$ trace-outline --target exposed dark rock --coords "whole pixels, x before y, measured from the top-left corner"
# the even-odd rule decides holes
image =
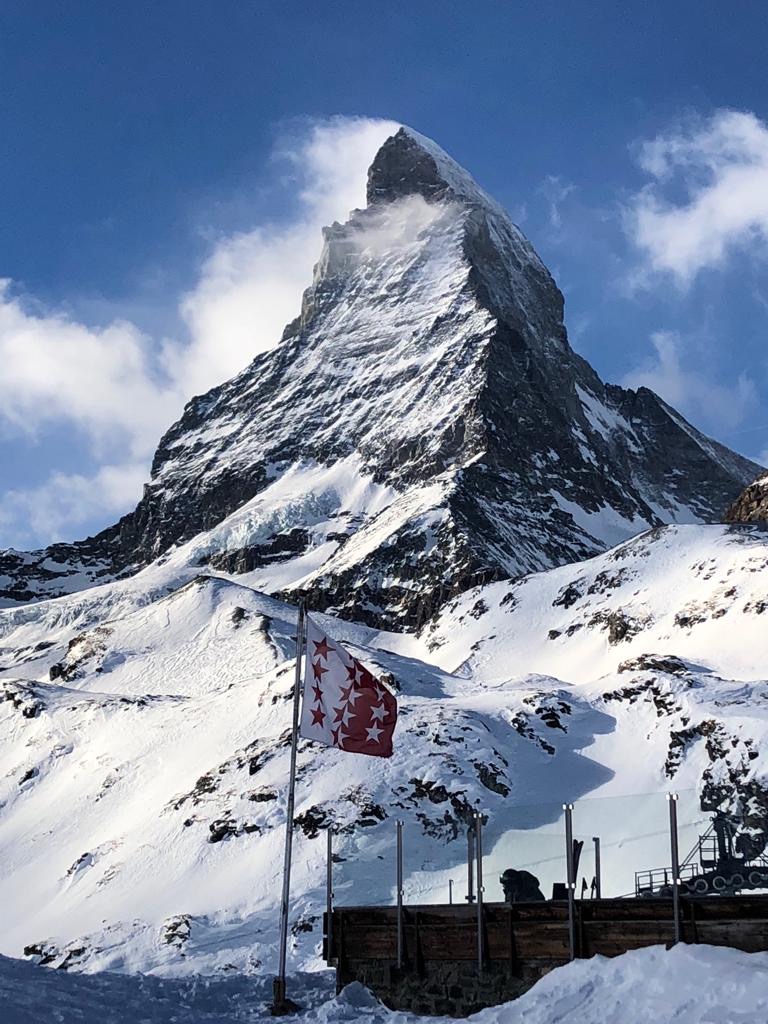
[[[324,808],[318,806],[314,806],[309,808],[294,818],[294,825],[300,829],[308,839],[315,839],[328,827],[332,821],[331,814]]]
[[[234,573],[246,573],[273,563],[285,560],[303,552],[309,546],[310,538],[306,530],[297,528],[286,532],[274,535],[268,542],[243,548],[218,552],[205,558],[203,563],[222,571]]]
[[[662,655],[643,654],[634,658],[626,660],[620,663],[617,669],[618,673],[647,671],[652,672],[660,672],[680,676],[690,675],[688,668],[679,658],[673,655]]]
[[[725,515],[725,521],[733,523],[753,523],[768,522],[768,473],[761,476],[746,488],[728,509]]]
[[[305,915],[298,918],[291,926],[291,933],[295,938],[302,934],[311,933],[320,919],[315,915]]]
[[[229,838],[255,833],[262,833],[262,828],[254,823],[239,821],[232,817],[221,817],[208,825],[209,830],[208,843],[217,843]]]
[[[588,622],[590,626],[599,626],[605,628],[608,634],[608,642],[612,645],[620,643],[633,637],[642,629],[644,624],[626,613],[621,609],[610,611],[601,610],[595,613]]]
[[[270,802],[277,799],[277,794],[273,791],[265,789],[260,790],[255,790],[249,793],[247,797],[249,801],[258,803],[265,802]]]
[[[631,705],[639,701],[653,704],[658,718],[663,718],[679,713],[682,709],[667,681],[651,678],[646,680],[635,681],[631,684],[621,689],[607,692],[602,696],[604,700],[610,702],[625,702]]]
[[[504,776],[503,770],[494,764],[487,765],[480,763],[474,763],[480,782],[488,789],[502,796],[508,796],[511,790],[509,785],[501,781]]]
[[[523,737],[535,743],[550,755],[554,755],[557,749],[538,735],[536,731],[532,726],[528,715],[517,713],[511,721],[512,727]]]
[[[36,684],[12,680],[0,680],[0,701],[7,701],[26,718],[36,718],[44,708],[44,702],[38,694]]]
[[[32,958],[39,966],[48,966],[65,971],[82,964],[87,955],[97,951],[72,943],[61,948],[51,941],[44,941],[25,946],[23,950],[24,956]]]
[[[567,727],[563,724],[561,716],[571,716],[571,706],[554,694],[540,694],[525,697],[523,702],[534,709],[534,712],[544,725],[552,729],[558,729],[567,733]]]
[[[582,591],[574,584],[569,584],[561,590],[553,602],[553,606],[559,606],[567,609],[581,599],[583,595]]]
[[[52,665],[49,671],[49,677],[51,681],[60,680],[64,682],[71,682],[83,676],[86,671],[100,671],[100,667],[106,652],[106,641],[111,633],[110,627],[100,626],[88,633],[76,636],[69,642],[66,654],[63,662]]]
[[[449,791],[443,784],[436,784],[430,780],[421,780],[413,777],[410,781],[412,788],[407,801],[413,806],[417,806],[424,800],[436,805],[449,804],[450,809],[446,808],[442,816],[437,817],[423,812],[416,814],[425,834],[436,838],[455,839],[474,821],[475,809],[467,798],[465,790]]]
[[[169,918],[163,923],[161,933],[161,941],[168,945],[172,946],[183,956],[183,950],[191,935],[192,923],[193,919],[191,915],[183,914]]]

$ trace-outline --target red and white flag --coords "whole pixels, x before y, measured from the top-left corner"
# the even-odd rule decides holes
[[[300,733],[303,737],[350,752],[385,757],[392,755],[392,738],[397,718],[397,701],[390,691],[355,658],[328,636],[307,615],[306,622],[306,651]]]

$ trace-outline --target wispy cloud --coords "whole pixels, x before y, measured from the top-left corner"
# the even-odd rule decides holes
[[[301,291],[311,283],[312,270],[321,250],[321,228],[337,219],[344,220],[353,208],[365,206],[366,171],[381,143],[399,127],[395,122],[341,118],[312,127],[307,134],[281,141],[275,155],[290,165],[298,203],[291,221],[260,226],[255,229],[220,239],[204,264],[197,286],[181,300],[181,313],[189,329],[190,341],[185,344],[172,343],[165,346],[164,363],[185,396],[201,392],[239,371],[253,356],[276,345],[286,324],[298,314]]]
[[[546,175],[537,191],[546,199],[548,206],[550,227],[559,230],[562,226],[562,217],[561,208],[563,203],[576,188],[574,184],[566,182],[560,175]]]
[[[146,477],[146,466],[143,462],[101,466],[93,475],[53,473],[43,485],[25,489],[12,489],[0,495],[0,531],[9,537],[9,546],[24,548],[33,546],[41,536],[50,541],[57,541],[84,522],[84,511],[89,515],[118,516],[140,495],[142,483]]]
[[[671,275],[679,285],[685,287],[704,269],[722,266],[733,252],[746,248],[764,254],[768,233],[768,125],[753,113],[722,109],[706,120],[696,119],[642,143],[638,149],[640,165],[652,180],[630,200],[625,212],[627,231],[643,257],[637,280],[641,283],[657,272]]]
[[[151,338],[129,321],[119,318],[100,330],[49,309],[15,290],[11,281],[0,281],[0,426],[4,434],[33,435],[51,427],[86,438],[98,467],[93,478],[55,474],[41,487],[15,490],[0,496],[0,547],[30,537],[39,541],[70,534],[95,514],[125,511],[138,496],[152,452],[163,430],[176,418],[187,400],[239,372],[255,355],[276,345],[286,324],[299,313],[301,292],[311,282],[312,268],[320,252],[322,226],[345,217],[352,208],[364,205],[366,170],[380,144],[399,127],[395,123],[361,118],[341,118],[308,126],[302,133],[280,141],[274,166],[288,167],[296,200],[288,218],[214,240],[193,290],[174,299],[187,330],[183,338]]]
[[[687,346],[679,333],[671,331],[657,331],[650,338],[653,354],[643,363],[628,373],[623,380],[624,386],[633,388],[646,387],[654,391],[693,422],[719,434],[735,430],[760,405],[754,383],[746,374],[741,374],[732,384],[715,381],[700,370],[701,363],[694,346]]]

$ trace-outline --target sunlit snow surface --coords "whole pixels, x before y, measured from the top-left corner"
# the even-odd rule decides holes
[[[408,902],[446,902],[449,880],[463,886],[466,815],[477,805],[489,816],[485,832],[487,899],[501,899],[498,876],[506,866],[529,867],[547,890],[563,876],[562,802],[576,801],[575,832],[586,841],[582,875],[591,879],[591,835],[602,836],[605,894],[631,893],[635,871],[667,863],[666,791],[681,793],[681,845],[686,852],[707,822],[698,805],[702,780],[763,784],[767,773],[768,535],[755,528],[687,526],[655,530],[588,562],[474,590],[449,605],[422,635],[389,634],[318,614],[316,620],[367,664],[399,685],[401,711],[392,760],[357,757],[302,742],[299,755],[291,969],[320,969],[320,924],[324,901],[325,825],[337,824],[335,893],[338,903],[387,902],[393,898],[395,817],[405,821]],[[202,535],[135,576],[59,600],[0,611],[0,950],[13,957],[36,945],[36,959],[78,970],[144,971],[163,976],[273,970],[285,800],[296,609],[253,590],[249,576],[199,575]],[[395,508],[384,489],[338,487],[347,503],[378,502],[385,513]],[[618,613],[628,632],[617,641],[610,622]],[[217,529],[238,531],[237,517],[254,515],[248,507]],[[726,753],[713,763],[710,752],[713,735]],[[715,733],[695,732],[702,722],[715,722]]]

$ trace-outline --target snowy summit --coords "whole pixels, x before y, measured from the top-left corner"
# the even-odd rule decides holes
[[[605,385],[569,344],[563,318],[563,297],[532,247],[502,209],[437,145],[404,127],[382,145],[368,172],[368,206],[327,229],[312,283],[277,349],[260,356],[233,380],[192,401],[160,442],[142,501],[135,511],[94,539],[41,552],[0,554],[0,600],[13,603],[54,596],[130,572],[207,530],[210,541],[197,557],[201,568],[251,574],[257,588],[289,598],[306,593],[317,607],[386,628],[419,627],[450,597],[478,583],[535,571],[590,556],[649,527],[670,523],[714,522],[758,472],[757,466],[704,436],[652,392]]]

